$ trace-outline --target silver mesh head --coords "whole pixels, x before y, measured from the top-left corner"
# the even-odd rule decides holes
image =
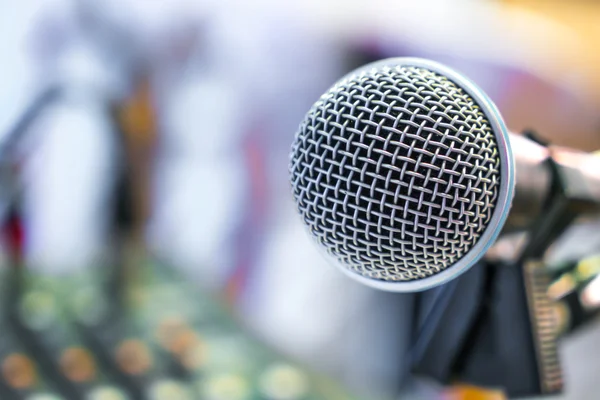
[[[365,67],[341,80],[317,101],[301,124],[292,147],[290,170],[293,193],[300,215],[314,237],[347,273],[370,285],[389,290],[403,291],[424,289],[441,283],[467,268],[482,255],[481,248],[493,240],[488,228],[499,223],[507,207],[507,174],[501,170],[509,168],[505,138],[506,133],[488,100],[479,96],[468,81],[436,64],[414,59],[393,59]],[[502,215],[494,220],[500,206]],[[486,231],[489,236],[480,244]],[[478,254],[471,254],[477,246]]]

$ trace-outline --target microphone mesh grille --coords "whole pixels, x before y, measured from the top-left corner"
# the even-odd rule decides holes
[[[397,66],[369,70],[342,80],[321,97],[308,113],[299,128],[292,148],[290,171],[293,194],[299,211],[311,234],[325,249],[348,269],[369,278],[388,281],[408,281],[422,279],[440,272],[461,259],[477,242],[492,217],[500,184],[500,158],[495,137],[489,122],[478,104],[459,86],[440,74],[421,67]]]

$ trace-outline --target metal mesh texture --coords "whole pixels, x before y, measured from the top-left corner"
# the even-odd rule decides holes
[[[290,172],[293,194],[300,214],[315,239],[333,256],[348,269],[369,278],[388,281],[412,281],[435,275],[457,262],[473,247],[491,220],[500,186],[500,158],[495,137],[489,122],[478,104],[459,86],[440,74],[420,67],[397,66],[369,70],[342,80],[321,97],[308,113],[298,129],[292,148]]]

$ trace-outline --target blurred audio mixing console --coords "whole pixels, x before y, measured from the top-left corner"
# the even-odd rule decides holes
[[[110,268],[89,268],[78,276],[60,277],[44,277],[18,270],[5,269],[0,277],[2,304],[0,346],[0,399],[54,400],[65,399],[104,400],[140,399],[159,400],[201,399],[210,400],[348,400],[353,398],[335,384],[276,353],[248,334],[222,304],[210,298],[169,268],[156,262],[147,261],[129,275],[129,287],[117,288],[112,278]]]

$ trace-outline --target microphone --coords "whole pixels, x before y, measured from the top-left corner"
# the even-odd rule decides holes
[[[293,196],[300,215],[310,234],[336,266],[352,278],[377,289],[399,292],[422,291],[452,280],[475,264],[492,245],[503,227],[510,209],[515,185],[514,161],[507,130],[495,105],[476,85],[460,74],[435,62],[414,58],[393,58],[369,64],[350,73],[340,80],[315,103],[303,120],[293,142],[289,169]]]

